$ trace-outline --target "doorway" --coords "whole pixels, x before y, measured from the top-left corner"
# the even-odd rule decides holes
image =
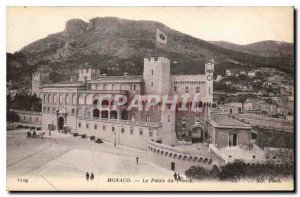
[[[229,147],[236,146],[237,146],[238,141],[237,143],[237,141],[238,137],[237,139],[237,134],[235,133],[229,133]]]
[[[203,143],[203,130],[199,127],[195,127],[197,128],[193,128],[191,132],[192,142],[193,143]]]
[[[171,170],[174,171],[175,171],[175,162],[171,162]]]
[[[64,119],[65,118],[61,117],[60,116],[58,125],[59,131],[62,130],[63,130],[64,120]]]

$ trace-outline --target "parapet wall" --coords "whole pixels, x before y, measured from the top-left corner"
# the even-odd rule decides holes
[[[193,166],[199,166],[204,168],[208,170],[211,170],[214,165],[219,168],[219,166],[217,162],[213,160],[210,153],[207,151],[188,151],[180,150],[179,148],[162,144],[157,143],[152,141],[149,141],[149,160],[160,166],[165,168],[171,170],[184,174],[186,170]],[[172,170],[172,166],[174,167]]]

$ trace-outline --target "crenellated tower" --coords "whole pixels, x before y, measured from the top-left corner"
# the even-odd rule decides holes
[[[168,95],[170,92],[170,60],[166,58],[162,57],[152,57],[148,58],[144,58],[144,71],[143,75],[145,83],[145,94],[152,95]]]
[[[40,94],[42,91],[42,85],[46,84],[50,82],[49,75],[49,73],[45,72],[36,72],[32,74],[32,94],[37,94],[35,95],[40,96]]]
[[[100,71],[99,69],[85,68],[83,69],[79,69],[78,72],[78,81],[82,81],[83,82],[94,79],[96,77],[100,75]]]

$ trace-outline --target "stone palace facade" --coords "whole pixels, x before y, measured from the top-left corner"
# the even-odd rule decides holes
[[[68,126],[68,131],[74,133],[84,134],[120,144],[142,149],[148,149],[148,141],[152,139],[161,143],[174,146],[178,143],[178,140],[189,143],[198,142],[203,142],[206,134],[206,129],[207,108],[212,105],[213,99],[213,80],[214,64],[213,60],[205,65],[205,74],[189,75],[170,75],[170,60],[163,57],[153,57],[149,58],[144,58],[144,74],[132,76],[125,74],[122,76],[112,76],[100,75],[99,70],[91,69],[78,69],[78,80],[65,81],[58,83],[51,83],[42,85],[36,89],[36,84],[40,84],[41,77],[36,77],[37,73],[34,74],[33,83],[36,92],[42,99],[42,128],[46,130],[52,128],[60,130]],[[161,105],[157,105],[148,111],[140,111],[134,109],[128,112],[126,104],[116,110],[109,109],[100,111],[97,105],[99,97],[105,95],[111,95],[111,101],[102,100],[102,105],[108,106],[112,104],[114,96],[117,95],[126,95],[130,100],[136,95],[141,95],[142,99],[148,95],[170,96],[177,95],[180,97],[192,97],[196,95],[200,98],[197,106],[203,109],[201,112],[181,111],[168,109],[164,111],[160,110]],[[147,103],[143,99],[143,104]],[[182,105],[179,101],[178,105]]]

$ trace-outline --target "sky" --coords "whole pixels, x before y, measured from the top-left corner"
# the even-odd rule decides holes
[[[91,18],[111,16],[127,19],[136,20],[151,20],[163,23],[169,27],[197,38],[210,41],[226,41],[238,44],[248,44],[264,40],[272,40],[289,42],[293,42],[294,38],[294,19],[292,7],[8,7],[7,10],[6,30],[7,36],[6,51],[12,53],[18,51],[23,47],[39,39],[46,37],[47,35],[63,31],[66,23],[69,19],[78,18],[88,22]]]

